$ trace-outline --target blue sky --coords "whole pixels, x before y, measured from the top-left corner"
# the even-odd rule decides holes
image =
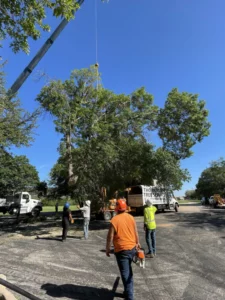
[[[98,59],[104,87],[119,93],[129,93],[138,87],[145,86],[148,92],[154,94],[155,104],[163,106],[168,92],[175,86],[181,91],[199,94],[200,98],[205,100],[210,113],[209,119],[212,124],[211,135],[193,148],[194,156],[182,162],[182,167],[187,168],[192,176],[191,182],[184,184],[182,190],[176,194],[182,195],[185,190],[194,188],[200,174],[208,166],[209,162],[224,156],[225,141],[224,136],[225,82],[225,41],[224,37],[225,27],[225,20],[224,16],[225,0],[169,0],[111,0],[107,3],[103,4],[98,0]],[[20,90],[19,94],[23,107],[31,112],[37,105],[34,100],[44,83],[44,79],[38,82],[35,79],[37,72],[46,72],[50,78],[66,79],[73,69],[85,68],[95,63],[95,23],[94,14],[95,0],[87,0],[77,14],[76,19],[69,24]],[[48,179],[49,171],[58,158],[57,148],[59,144],[60,135],[55,132],[51,117],[47,116],[40,118],[34,144],[29,148],[22,148],[14,152],[18,154],[25,154],[36,167],[42,180]],[[15,55],[9,48],[6,40],[4,46],[0,54],[9,61],[6,68],[8,88],[10,86],[42,45],[49,33],[44,33],[41,39],[35,42],[31,41],[31,52],[29,56],[22,53]],[[60,21],[49,16],[47,20],[54,29]],[[150,134],[150,140],[158,146],[159,140],[155,134]]]

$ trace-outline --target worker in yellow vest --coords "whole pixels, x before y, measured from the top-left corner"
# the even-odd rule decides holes
[[[155,213],[157,210],[158,209],[154,206],[153,206],[151,201],[147,199],[146,203],[147,207],[145,207],[144,212],[144,228],[146,235],[146,242],[148,246],[148,252],[146,255],[147,257],[154,258],[154,257],[156,254],[156,230]]]

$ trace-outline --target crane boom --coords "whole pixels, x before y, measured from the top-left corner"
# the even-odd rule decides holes
[[[19,76],[8,91],[7,93],[9,97],[13,97],[17,92],[23,84],[43,57],[52,45],[64,28],[65,28],[69,21],[64,18],[52,34],[47,40],[31,61]],[[78,0],[77,2],[80,6],[83,4],[84,0]]]

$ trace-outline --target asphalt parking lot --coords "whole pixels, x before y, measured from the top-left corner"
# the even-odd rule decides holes
[[[80,240],[81,234],[79,220],[75,224],[70,231],[67,243],[62,243],[59,238],[61,231],[60,222],[51,221],[38,224],[28,224],[0,227],[0,273],[5,274],[9,281],[30,292],[42,299],[76,299],[81,300],[94,299],[121,299],[123,288],[113,253],[110,258],[106,257],[104,252],[108,223],[101,221],[93,221],[91,225],[90,240]],[[172,299],[199,300],[225,300],[225,292],[224,276],[225,268],[225,210],[216,210],[206,209],[199,206],[190,205],[180,207],[180,213],[168,212],[156,215],[157,226],[157,256],[153,259],[146,259],[146,268],[142,269],[133,264],[135,288],[135,299],[143,300],[168,300]],[[136,217],[142,246],[146,247],[144,236],[142,217]],[[26,299],[19,295],[18,299]]]

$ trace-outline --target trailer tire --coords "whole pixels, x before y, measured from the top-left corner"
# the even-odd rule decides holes
[[[111,213],[107,211],[105,212],[104,213],[104,220],[107,221],[111,220]]]
[[[176,213],[177,212],[179,211],[178,204],[175,204],[175,209],[174,207]]]
[[[32,217],[37,218],[40,214],[40,209],[38,208],[33,208],[32,212],[31,213]]]

